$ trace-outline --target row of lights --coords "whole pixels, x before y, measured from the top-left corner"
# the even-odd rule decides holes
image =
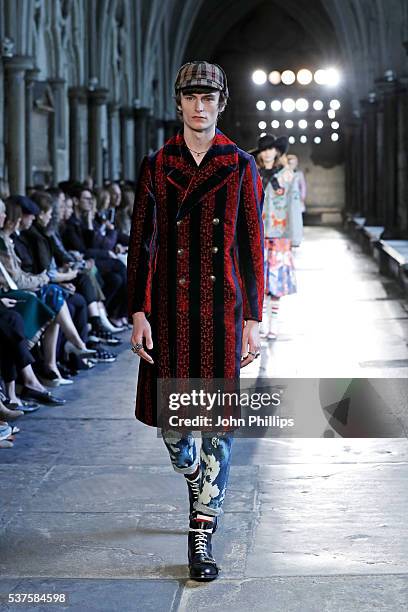
[[[339,84],[340,80],[340,73],[334,68],[328,68],[326,69],[318,69],[313,73],[307,69],[302,69],[297,72],[297,74],[291,70],[284,70],[282,73],[276,70],[269,73],[269,75],[263,70],[259,69],[254,71],[252,75],[253,82],[257,85],[263,85],[268,80],[273,85],[278,85],[282,83],[285,85],[291,85],[296,81],[301,85],[308,85],[314,80],[316,84],[320,85],[335,86]]]
[[[286,112],[292,112],[296,110],[300,112],[305,112],[309,107],[309,102],[304,98],[300,98],[296,100],[291,98],[287,98],[282,101],[276,99],[271,101],[270,106],[273,111],[280,111],[281,109]],[[329,101],[330,110],[335,111],[340,108],[340,102],[336,98]],[[324,106],[323,102],[320,100],[315,100],[313,103],[313,108],[318,111],[322,110]],[[255,107],[260,111],[266,110],[266,102],[263,100],[258,100]]]
[[[339,134],[335,132],[331,134],[331,140],[336,143],[339,139]],[[308,139],[306,135],[301,135],[299,139],[300,143],[304,144],[307,143]],[[319,136],[315,136],[312,141],[316,144],[320,144],[322,140],[323,139]],[[290,144],[294,144],[296,142],[296,138],[293,136],[289,136],[288,140]],[[266,133],[261,133],[260,135],[261,137],[266,135]]]
[[[308,127],[308,123],[305,119],[301,119],[298,123],[298,127],[303,130]],[[323,129],[324,125],[323,121],[317,119],[314,124],[316,129]],[[285,127],[289,129],[294,128],[294,122],[289,119],[284,122]],[[274,129],[278,129],[280,126],[280,122],[277,120],[273,120],[271,123],[271,127]],[[264,130],[267,128],[267,124],[265,121],[261,121],[257,124],[260,130]],[[339,129],[339,124],[336,120],[331,123],[331,129],[335,130]]]

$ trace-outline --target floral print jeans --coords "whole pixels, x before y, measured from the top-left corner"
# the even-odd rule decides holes
[[[222,505],[225,497],[229,474],[231,449],[233,436],[231,434],[203,433],[200,454],[201,473],[200,484],[200,491],[198,500],[194,505],[195,509],[210,516],[216,516],[222,514]],[[171,430],[162,431],[163,440],[168,450],[173,467],[176,472],[187,474],[194,473],[199,462],[195,438],[190,432],[186,434]]]

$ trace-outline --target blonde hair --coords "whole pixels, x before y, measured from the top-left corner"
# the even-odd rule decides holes
[[[101,188],[97,190],[97,210],[100,212],[109,208],[110,201],[111,197],[109,190],[105,188]]]

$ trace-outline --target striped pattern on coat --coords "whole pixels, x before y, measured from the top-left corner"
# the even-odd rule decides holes
[[[169,141],[159,151],[144,159],[139,177],[131,230],[128,259],[129,318],[137,311],[144,311],[151,325],[154,348],[150,352],[155,362],[153,366],[141,359],[140,363],[135,417],[150,425],[157,425],[157,378],[239,378],[243,319],[261,320],[264,291],[263,259],[262,184],[253,158],[217,130],[213,144],[198,167],[186,146],[181,132]]]

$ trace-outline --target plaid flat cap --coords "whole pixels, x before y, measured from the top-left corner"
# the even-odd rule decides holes
[[[218,64],[214,64],[204,61],[193,61],[185,64],[179,69],[175,83],[175,92],[188,87],[199,86],[203,86],[212,88],[221,91],[228,97],[229,93],[228,92],[227,79],[224,71]]]

